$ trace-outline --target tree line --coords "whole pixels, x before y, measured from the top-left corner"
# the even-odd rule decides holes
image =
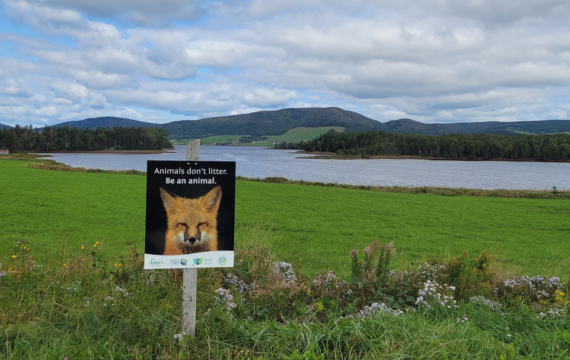
[[[360,156],[364,158],[377,155],[386,155],[393,156],[406,155],[428,157],[483,159],[512,159],[550,161],[566,161],[570,159],[570,134],[532,135],[463,134],[449,134],[433,136],[429,135],[415,135],[391,133],[380,131],[370,131],[361,133],[326,133],[308,142],[275,144],[277,148],[300,149],[312,152],[330,152],[340,155]]]
[[[120,150],[159,150],[173,147],[168,138],[168,130],[154,127],[128,127],[98,128],[94,130],[86,128],[82,129],[64,126],[60,127],[51,127],[47,126],[40,130],[31,126],[21,126],[17,125],[13,128],[4,128],[0,133],[0,148],[7,149],[12,153],[27,151],[90,151],[111,149]]]

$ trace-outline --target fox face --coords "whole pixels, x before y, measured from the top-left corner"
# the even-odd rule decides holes
[[[191,199],[180,197],[165,190],[160,188],[161,196],[167,215],[167,220],[168,224],[166,234],[164,255],[178,255],[217,250],[217,215],[222,193],[220,186],[216,186],[205,195],[196,199]]]

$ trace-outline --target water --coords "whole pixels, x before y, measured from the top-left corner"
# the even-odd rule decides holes
[[[279,176],[294,180],[301,180],[360,185],[399,186],[411,187],[428,186],[487,189],[528,189],[551,190],[554,185],[560,190],[570,190],[570,163],[513,162],[489,161],[447,161],[396,159],[345,160],[300,159],[298,152],[285,150],[275,150],[253,147],[219,146],[202,146],[200,159],[206,161],[235,161],[238,175],[247,177],[260,178],[271,176]],[[51,154],[56,161],[76,167],[95,168],[113,170],[125,170],[134,169],[146,172],[146,160],[185,160],[185,146],[176,146],[176,150],[170,153],[156,154],[103,154],[99,153],[63,154]]]

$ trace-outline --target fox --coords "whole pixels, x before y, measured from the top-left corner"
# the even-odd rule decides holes
[[[165,236],[165,249],[163,255],[176,255],[189,254],[208,251],[216,251],[218,247],[217,224],[217,216],[222,194],[221,186],[216,186],[210,190],[207,194],[201,197],[193,199],[180,197],[165,190],[160,187],[160,192],[167,215],[167,228]]]

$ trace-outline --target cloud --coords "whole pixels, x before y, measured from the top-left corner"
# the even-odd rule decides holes
[[[405,117],[427,122],[448,122],[561,118],[568,117],[570,77],[570,2],[557,0],[507,0],[500,2],[485,0],[404,0],[397,2],[382,0],[357,0],[350,2],[336,0],[170,1],[128,0],[122,2],[71,0],[5,0],[4,17],[28,30],[24,33],[0,32],[0,43],[12,47],[11,58],[0,56],[0,117],[6,121],[57,122],[63,119],[79,119],[83,116],[129,114],[140,119],[146,115],[159,122],[295,106],[340,106],[382,121]]]
[[[100,0],[96,1],[88,0],[32,0],[28,2],[36,6],[43,6],[55,9],[70,16],[68,9],[85,14],[92,17],[124,21],[139,25],[152,26],[168,25],[172,21],[191,21],[196,19],[203,14],[199,0],[163,0],[159,1],[149,0],[123,0],[119,1],[111,0]],[[67,16],[63,14],[60,16]]]

